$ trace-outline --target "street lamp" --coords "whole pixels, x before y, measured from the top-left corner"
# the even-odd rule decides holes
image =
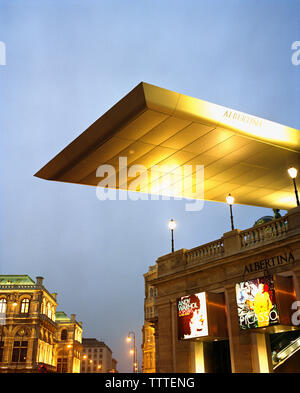
[[[130,351],[130,354],[133,355],[133,373],[136,373],[137,371],[137,366],[136,368],[137,360],[137,351],[135,343],[135,333],[133,332],[129,332],[127,338],[127,342],[132,342],[132,347]]]
[[[291,167],[288,169],[288,173],[291,178],[292,178],[294,186],[295,193],[297,205],[298,206],[300,205],[299,200],[298,192],[296,184],[296,180],[295,180],[297,176],[297,169],[293,167]]]
[[[176,222],[172,219],[171,219],[168,224],[168,226],[171,231],[171,238],[172,254],[174,251],[174,230],[176,227]]]
[[[234,230],[233,216],[232,211],[232,206],[234,202],[234,197],[231,196],[231,194],[228,194],[227,198],[226,196],[226,201],[230,208],[230,213],[231,225],[231,229]]]

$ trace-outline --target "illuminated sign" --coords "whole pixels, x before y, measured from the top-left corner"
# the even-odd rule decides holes
[[[279,315],[275,297],[275,289],[273,276],[266,276],[258,278],[252,280],[236,284],[236,294],[240,329],[244,330],[263,327],[268,327],[279,324]]]
[[[191,295],[182,297],[177,300],[178,331],[178,339],[189,339],[206,336],[208,335],[207,308],[206,307],[206,296],[205,292],[195,294]]]

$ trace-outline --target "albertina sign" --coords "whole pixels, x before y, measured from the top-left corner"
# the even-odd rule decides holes
[[[265,270],[267,270],[273,267],[278,266],[285,264],[287,264],[295,261],[295,259],[292,253],[293,252],[289,252],[284,254],[262,260],[257,262],[251,263],[245,266],[244,269],[244,274],[249,273]]]

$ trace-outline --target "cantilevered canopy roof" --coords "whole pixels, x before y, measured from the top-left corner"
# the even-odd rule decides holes
[[[286,209],[296,206],[292,182],[287,173],[287,167],[294,166],[300,170],[300,131],[270,121],[174,92],[145,83],[141,83],[94,123],[39,171],[35,175],[43,179],[97,186],[101,180],[101,185],[119,189],[130,190],[159,195],[175,195],[187,198],[224,202],[229,192],[235,197],[236,203]],[[204,173],[204,196],[198,183]],[[121,167],[127,163],[128,168],[127,179]],[[115,176],[109,168],[115,168],[116,172]]]

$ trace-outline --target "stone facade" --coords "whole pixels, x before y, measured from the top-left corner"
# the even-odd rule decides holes
[[[38,372],[43,370],[47,372],[56,372],[60,338],[58,335],[60,324],[56,317],[57,313],[56,310],[57,304],[56,293],[49,293],[43,285],[43,277],[37,277],[35,283],[28,275],[0,275],[0,314],[1,318],[0,333],[0,373],[19,372]],[[81,339],[81,332],[76,339],[79,343]]]
[[[231,371],[236,373],[243,372],[273,372],[270,348],[270,334],[278,331],[270,331],[269,328],[259,329],[240,330],[237,308],[236,284],[245,281],[269,274],[275,276],[289,278],[293,284],[295,299],[300,300],[300,206],[289,211],[287,215],[267,223],[256,226],[244,231],[236,230],[226,233],[218,240],[191,250],[182,249],[159,258],[156,263],[157,277],[147,280],[147,286],[155,287],[157,291],[155,302],[155,311],[156,319],[152,320],[145,312],[145,322],[155,323],[156,347],[156,371],[161,373],[192,372],[208,372],[214,369],[211,361],[212,343],[204,339],[190,340],[178,340],[177,321],[177,298],[202,292],[223,294],[225,301],[228,337],[230,352]],[[281,326],[280,329],[292,330],[300,328],[296,326]]]
[[[81,369],[81,373],[100,373],[117,372],[116,368],[117,362],[112,356],[112,351],[103,341],[99,341],[95,338],[83,338],[83,353]]]
[[[142,351],[143,355],[142,370],[143,373],[152,373],[156,372],[156,366],[155,362],[156,354],[156,342],[155,329],[157,321],[157,316],[155,303],[157,294],[156,288],[150,284],[151,280],[157,278],[157,265],[149,266],[149,271],[144,274],[145,286],[145,292],[144,309],[145,321],[142,330],[143,343],[142,344]]]

